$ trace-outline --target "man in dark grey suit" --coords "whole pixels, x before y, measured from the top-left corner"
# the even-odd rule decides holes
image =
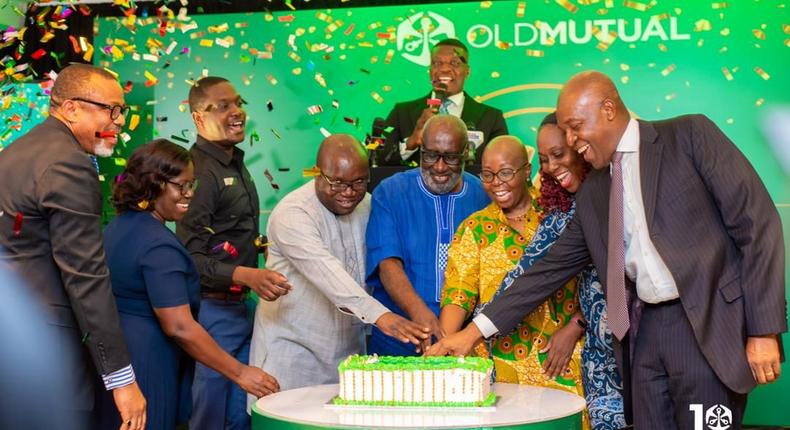
[[[770,383],[780,376],[780,349],[777,335],[787,330],[784,290],[784,248],[779,215],[758,175],[734,144],[705,116],[692,115],[654,122],[632,120],[612,81],[600,72],[584,72],[570,79],[559,96],[557,116],[570,144],[594,167],[576,197],[577,215],[544,259],[525,272],[516,283],[488,305],[463,332],[445,339],[428,352],[435,354],[465,354],[479,337],[508,332],[529,312],[592,260],[606,286],[608,325],[621,343],[621,363],[631,368],[632,391],[634,427],[638,429],[693,429],[703,421],[719,428],[740,428],[747,394],[758,383]]]
[[[94,155],[110,156],[129,108],[124,105],[123,92],[115,77],[103,69],[87,65],[72,65],[62,70],[52,89],[50,117],[0,152],[0,182],[6,188],[0,195],[0,246],[8,251],[1,256],[31,287],[46,313],[47,322],[58,329],[61,351],[74,351],[76,365],[63,375],[70,385],[70,398],[87,419],[99,394],[100,375],[105,389],[110,390],[123,422],[121,429],[145,429],[146,403],[137,384],[120,326],[103,249],[100,218],[102,201]]]
[[[469,129],[470,142],[474,147],[475,158],[471,163],[479,165],[483,150],[488,141],[498,136],[508,134],[507,126],[501,110],[477,102],[464,91],[464,84],[470,73],[468,48],[457,39],[446,39],[436,43],[431,52],[430,78],[433,88],[432,92],[423,97],[413,100],[396,104],[386,119],[387,126],[392,126],[392,131],[388,134],[383,148],[377,150],[377,160],[379,165],[400,165],[405,162],[419,162],[419,154],[415,154],[421,145],[423,127],[428,119],[438,113],[449,114],[461,118]],[[431,106],[426,105],[429,98],[438,101],[441,105]]]

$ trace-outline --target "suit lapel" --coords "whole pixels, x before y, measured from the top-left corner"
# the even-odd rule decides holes
[[[651,123],[639,120],[640,138],[640,177],[642,196],[648,229],[652,224],[656,206],[657,189],[660,169],[661,155],[663,145],[657,144],[658,133]]]
[[[464,100],[464,106],[461,114],[461,118],[467,126],[469,130],[479,130],[479,122],[483,112],[483,108],[481,104],[475,101],[468,93],[464,92],[465,99]]]
[[[597,171],[591,171],[587,180],[592,188],[590,194],[594,211],[600,223],[601,240],[603,244],[604,249],[608,249],[608,218],[609,194],[611,183],[611,178],[607,167]]]

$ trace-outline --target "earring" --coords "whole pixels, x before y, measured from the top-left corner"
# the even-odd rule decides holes
[[[142,209],[140,210],[145,210],[147,209],[149,205],[149,201],[144,199],[144,200],[139,201],[137,204],[138,208]]]

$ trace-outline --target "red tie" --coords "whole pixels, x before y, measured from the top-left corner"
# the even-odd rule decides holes
[[[607,310],[609,327],[618,340],[622,340],[630,326],[624,279],[625,273],[624,267],[625,257],[624,247],[623,200],[624,190],[622,172],[622,152],[615,152],[612,161],[611,185],[609,199],[608,248],[607,275]]]

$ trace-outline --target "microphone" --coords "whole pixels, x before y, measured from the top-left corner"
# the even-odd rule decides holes
[[[376,154],[378,149],[384,149],[383,145],[385,143],[383,135],[385,130],[387,127],[387,123],[385,119],[377,116],[373,121],[371,132],[366,135],[365,143],[366,147],[370,148],[371,155],[370,159],[371,167],[377,167],[377,158]]]
[[[448,88],[446,83],[439,81],[434,81],[434,98],[427,99],[427,105],[434,109],[434,113],[438,113],[439,107],[444,103],[448,96],[447,91]]]

